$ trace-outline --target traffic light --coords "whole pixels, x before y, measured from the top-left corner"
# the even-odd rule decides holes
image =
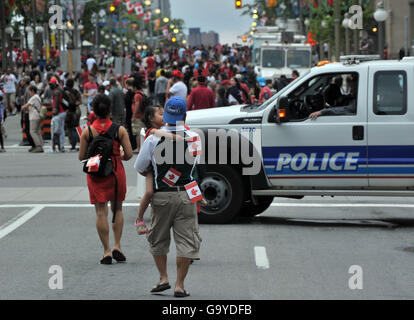
[[[242,0],[235,0],[235,8],[237,9],[241,9],[242,7]]]
[[[116,9],[115,5],[111,4],[113,5],[110,5],[109,10],[112,14]]]

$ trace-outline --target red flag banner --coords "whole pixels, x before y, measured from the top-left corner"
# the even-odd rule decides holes
[[[134,8],[135,12],[138,17],[138,18],[142,18],[144,15],[144,9],[141,3],[137,3],[139,4],[136,4]]]
[[[131,0],[125,0],[125,3],[126,9],[128,12],[128,14],[132,14],[134,10],[134,5]]]
[[[147,23],[149,23],[151,19],[152,16],[152,12],[151,11],[147,11],[145,14],[144,22]]]

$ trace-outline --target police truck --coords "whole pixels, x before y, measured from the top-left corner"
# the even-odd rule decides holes
[[[199,185],[209,205],[202,208],[199,217],[200,221],[206,223],[228,223],[238,216],[255,216],[265,211],[276,198],[291,198],[300,199],[306,196],[414,196],[414,91],[408,89],[414,87],[414,57],[407,57],[400,61],[379,61],[370,56],[348,56],[341,58],[341,63],[328,63],[311,69],[261,105],[243,105],[188,112],[186,124],[193,130],[198,130],[202,135],[204,150],[202,161],[205,174]]]

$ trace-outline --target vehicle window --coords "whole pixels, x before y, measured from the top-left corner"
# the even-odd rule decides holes
[[[282,50],[263,50],[262,57],[262,67],[265,68],[283,68],[285,65],[285,52]]]
[[[374,103],[373,110],[376,115],[404,115],[407,111],[407,76],[405,71],[384,71],[380,72],[376,72],[374,79]]]
[[[310,68],[311,66],[311,62],[310,58],[311,54],[310,51],[298,50],[288,50],[287,55],[287,62],[288,68],[294,69],[305,68]]]
[[[351,116],[357,114],[358,84],[358,73],[331,73],[317,76],[307,81],[294,91],[288,95],[289,103],[289,112],[291,120],[302,121],[308,119],[309,115],[320,110],[323,116]]]

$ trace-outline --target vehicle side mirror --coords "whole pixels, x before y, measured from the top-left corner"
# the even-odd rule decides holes
[[[280,123],[289,122],[289,101],[288,97],[284,96],[282,96],[279,100],[276,106],[276,112],[275,117],[276,123]]]

